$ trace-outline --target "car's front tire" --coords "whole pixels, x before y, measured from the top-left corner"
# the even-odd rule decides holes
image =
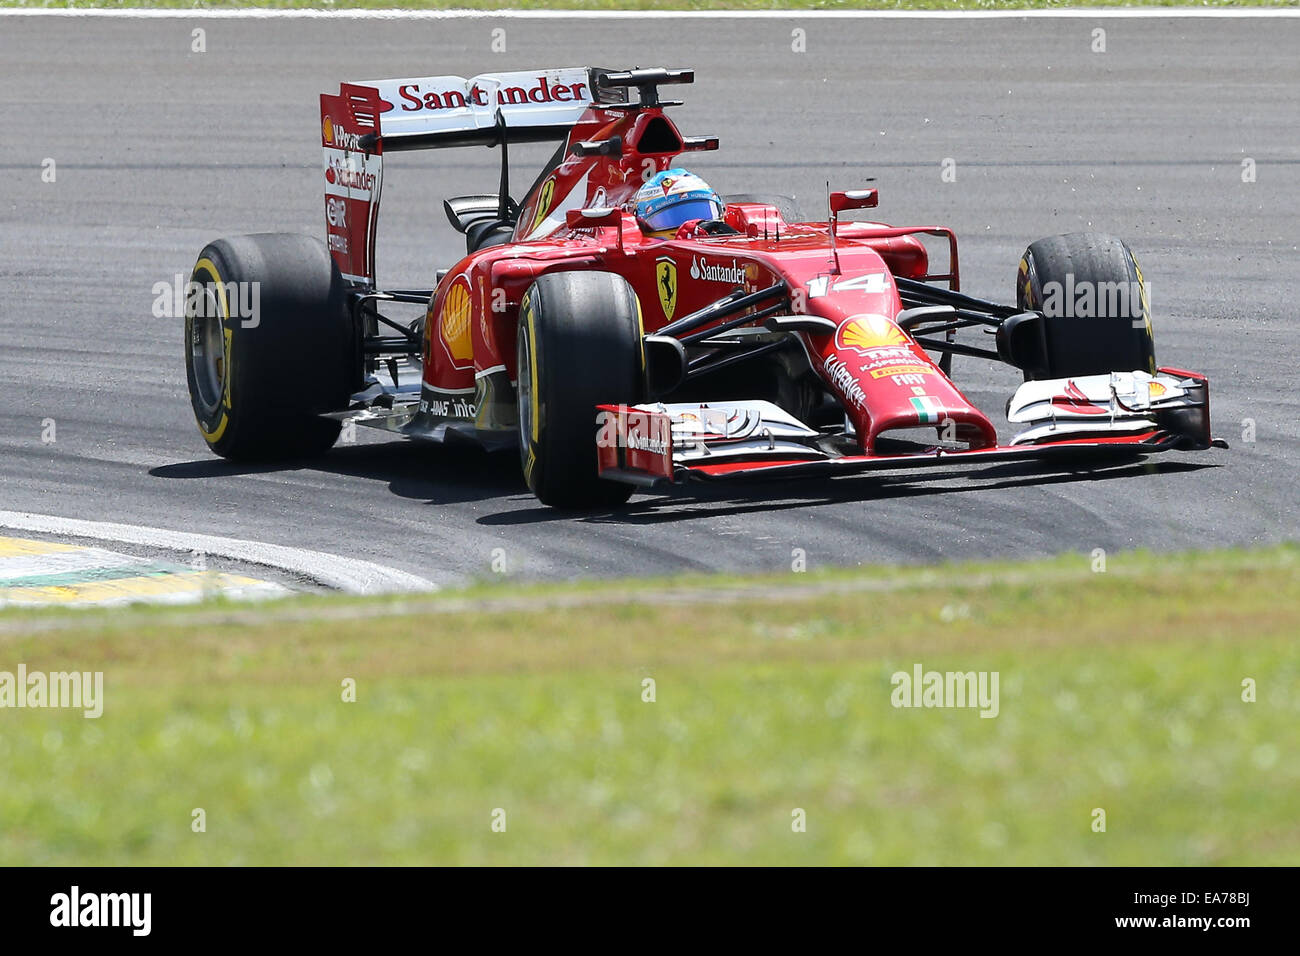
[[[1140,269],[1129,247],[1119,238],[1095,233],[1077,233],[1041,239],[1029,245],[1019,265],[1016,284],[1017,307],[1044,313],[1045,362],[1037,375],[1027,370],[1025,378],[1064,378],[1118,371],[1156,371],[1148,298]]]
[[[187,378],[192,406],[201,435],[214,453],[231,460],[289,459],[320,454],[334,445],[341,425],[319,414],[343,409],[357,377],[356,347],[342,279],[323,243],[313,238],[280,233],[228,237],[211,243],[202,250],[190,278],[198,294],[187,301],[185,325]]]
[[[623,277],[603,272],[560,272],[541,276],[528,288],[521,302],[517,339],[517,392],[522,466],[527,485],[544,505],[565,508],[589,508],[621,504],[631,496],[633,486],[597,477],[597,404],[636,404],[644,399],[645,381],[640,305],[633,290]]]

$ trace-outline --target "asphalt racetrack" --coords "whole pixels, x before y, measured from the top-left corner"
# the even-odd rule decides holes
[[[783,570],[801,548],[809,566],[1257,544],[1298,537],[1296,477],[1300,462],[1296,375],[1300,281],[1300,19],[784,20],[321,20],[0,18],[0,509],[229,536],[368,559],[451,585],[504,568],[527,577],[623,576],[715,570]],[[359,443],[300,467],[232,467],[211,456],[196,431],[186,392],[180,319],[153,317],[154,285],[187,273],[204,242],[229,233],[279,231],[324,235],[317,95],[345,80],[591,64],[693,67],[698,77],[674,116],[686,134],[719,134],[723,148],[691,162],[720,191],[793,193],[812,216],[823,214],[826,183],[848,189],[876,176],[885,221],[952,225],[961,237],[964,290],[1006,300],[1023,247],[1038,236],[1092,229],[1127,238],[1151,286],[1158,360],[1211,376],[1214,431],[1233,447],[1082,474],[1021,467],[758,485],[700,486],[636,497],[625,511],[572,517],[543,509],[524,488],[515,455],[419,446],[359,430]],[[378,256],[381,284],[425,287],[464,250],[440,210],[443,198],[495,189],[497,153],[481,150],[398,155],[387,162]],[[1010,437],[1002,411],[1019,374],[958,356],[955,379]],[[806,53],[792,51],[793,29],[806,29]],[[192,53],[194,28],[205,30],[206,53]],[[490,50],[496,28],[505,28],[506,53]],[[43,182],[44,160],[54,159],[55,182]],[[542,161],[541,147],[515,155]]]

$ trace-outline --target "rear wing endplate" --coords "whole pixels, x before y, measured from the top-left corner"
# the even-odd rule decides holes
[[[591,105],[626,103],[627,87],[602,85],[601,80],[609,71],[584,67],[565,68],[484,74],[471,78],[444,76],[376,80],[341,84],[339,94],[321,94],[321,122],[324,163],[327,240],[331,254],[345,279],[370,286],[374,285],[374,240],[385,153],[407,150],[563,140]]]

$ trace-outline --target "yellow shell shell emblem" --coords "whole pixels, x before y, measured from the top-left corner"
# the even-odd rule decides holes
[[[852,317],[839,327],[836,337],[836,346],[842,349],[850,348],[861,353],[873,348],[901,345],[908,343],[907,336],[888,317],[877,314],[860,314]]]
[[[448,293],[442,309],[441,320],[441,336],[452,358],[458,362],[469,362],[473,355],[470,320],[472,311],[469,282],[462,276],[455,281]]]

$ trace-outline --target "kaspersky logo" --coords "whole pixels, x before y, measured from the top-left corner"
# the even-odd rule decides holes
[[[866,407],[866,396],[862,387],[842,359],[837,356],[830,356],[824,360],[823,366],[830,380],[841,393],[859,407]]]

